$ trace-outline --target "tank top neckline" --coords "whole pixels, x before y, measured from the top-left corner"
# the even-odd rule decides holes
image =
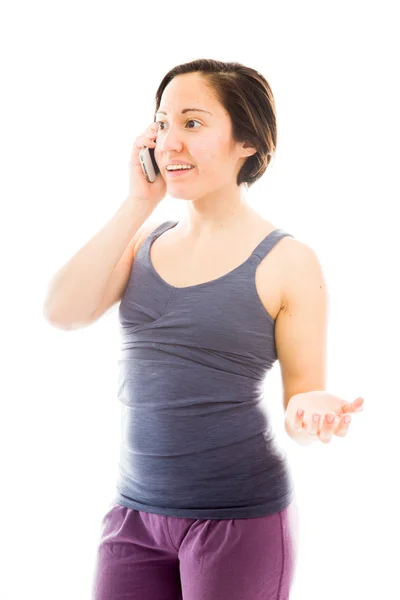
[[[166,286],[172,290],[181,290],[183,291],[210,285],[217,283],[226,278],[235,274],[238,270],[242,268],[251,260],[258,250],[272,234],[282,231],[279,227],[273,230],[265,237],[260,242],[245,261],[227,273],[219,277],[209,281],[184,287],[177,287],[170,284],[160,276],[160,275],[156,270],[152,262],[150,253],[152,245],[158,237],[168,230],[176,226],[180,221],[173,221],[171,225],[165,227],[168,221],[163,223],[153,231],[149,237],[149,243],[147,246],[147,261],[152,271],[159,280]]]

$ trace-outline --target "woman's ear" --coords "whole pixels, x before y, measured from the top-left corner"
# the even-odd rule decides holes
[[[249,157],[257,153],[257,149],[248,142],[244,142],[242,145],[243,152],[243,156]]]

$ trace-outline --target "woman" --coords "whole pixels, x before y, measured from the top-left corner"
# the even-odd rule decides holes
[[[328,293],[316,254],[306,245],[261,216],[247,205],[246,192],[266,171],[277,145],[276,115],[273,94],[265,78],[255,70],[236,63],[198,60],[173,68],[162,81],[156,95],[155,123],[135,143],[132,156],[131,195],[133,207],[156,206],[167,194],[186,202],[185,218],[144,227],[131,259],[129,276],[119,309],[122,341],[119,394],[123,412],[120,473],[115,500],[103,520],[93,588],[94,600],[142,599],[201,600],[287,600],[294,578],[298,541],[297,513],[291,473],[261,405],[265,376],[278,358],[282,372],[286,430],[295,441],[306,444],[312,436],[326,443],[333,435],[344,436],[348,429],[343,414],[359,410],[360,403],[349,404],[325,392],[325,349]],[[144,145],[153,149],[160,172],[155,183],[146,182],[137,156]],[[310,422],[313,412],[323,417],[321,424]],[[299,406],[305,410],[302,417],[296,413]],[[332,415],[334,424],[323,418]],[[100,305],[96,317],[105,309]]]

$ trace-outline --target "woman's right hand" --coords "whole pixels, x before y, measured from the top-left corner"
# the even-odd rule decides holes
[[[151,213],[166,195],[166,183],[160,172],[152,184],[146,180],[141,164],[139,156],[140,150],[145,146],[149,148],[155,148],[158,131],[158,124],[153,122],[142,134],[137,137],[134,143],[129,164],[130,170],[129,197],[132,201],[147,204]]]

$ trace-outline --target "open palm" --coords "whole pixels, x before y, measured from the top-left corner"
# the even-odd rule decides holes
[[[314,441],[319,438],[321,442],[328,443],[333,435],[344,437],[347,433],[350,425],[351,419],[350,413],[357,413],[362,411],[364,402],[363,398],[359,397],[353,402],[349,402],[337,396],[326,391],[313,391],[297,394],[291,397],[287,406],[285,417],[285,426],[288,431],[298,437],[299,440]],[[297,413],[300,410],[304,410],[302,414]],[[313,416],[317,417],[316,421]]]

